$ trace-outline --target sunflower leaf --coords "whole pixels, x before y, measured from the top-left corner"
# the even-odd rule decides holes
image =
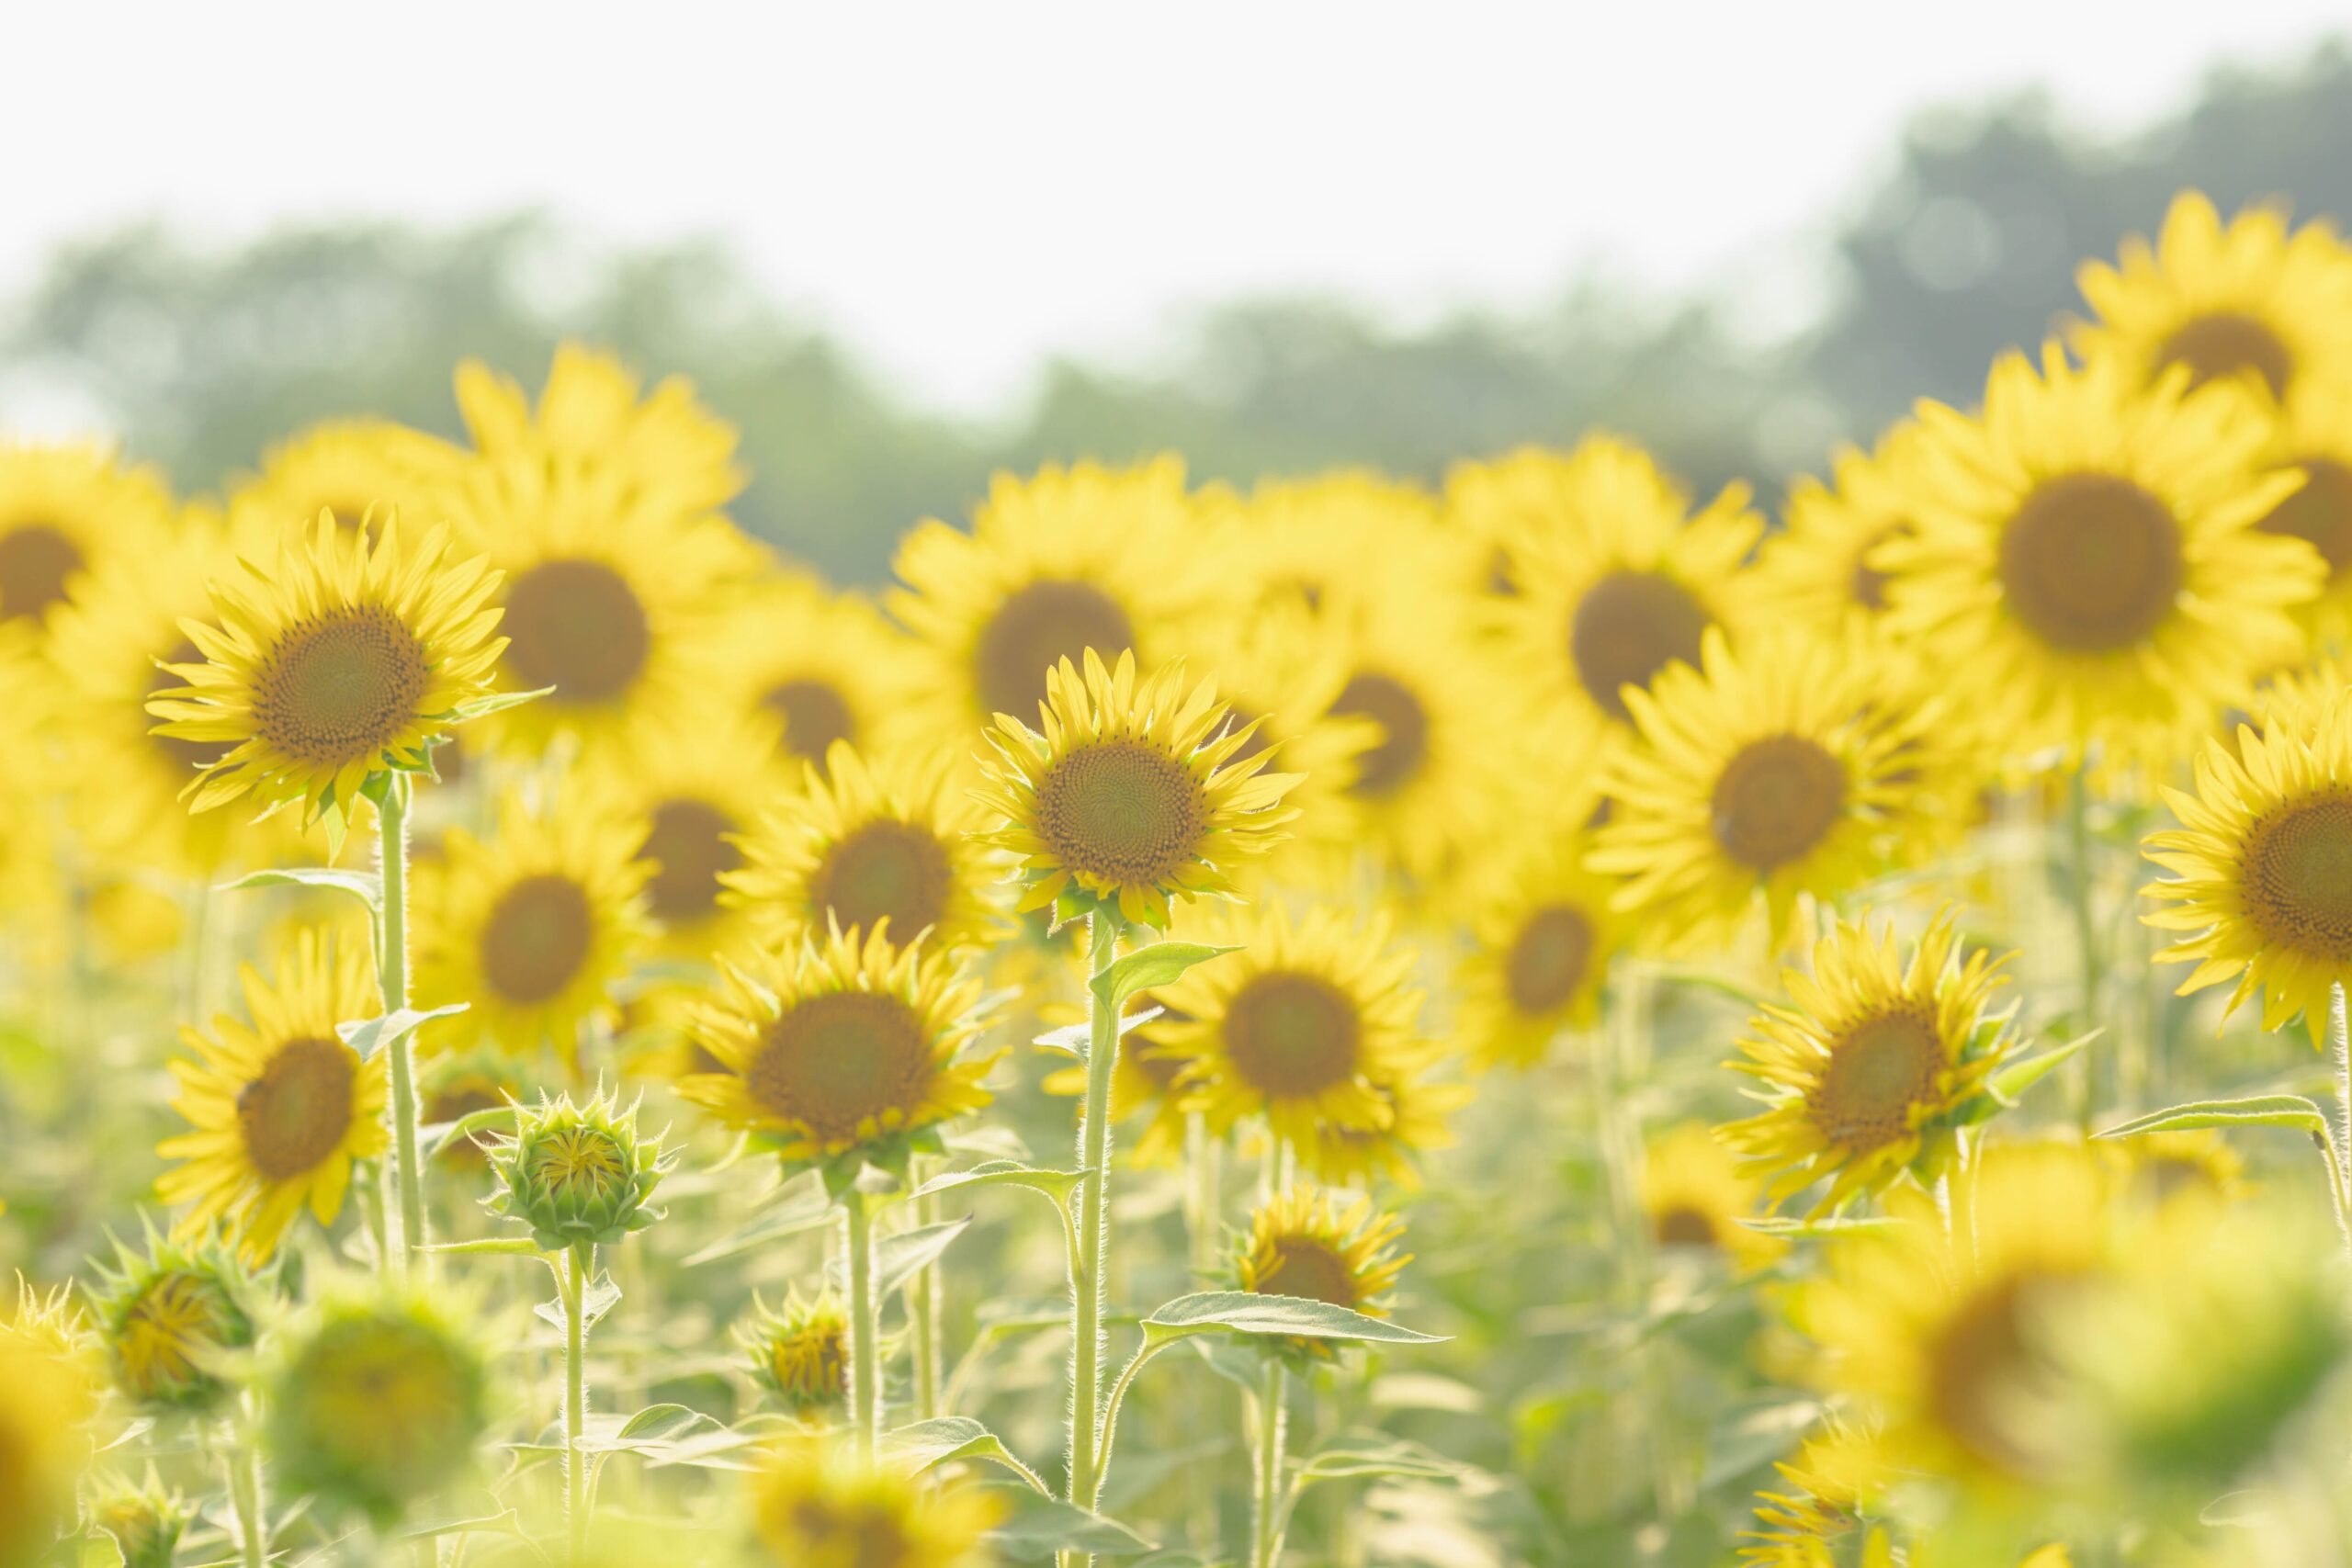
[[[552,694],[557,689],[552,685],[532,691],[496,693],[470,699],[458,705],[444,716],[451,723],[466,721],[509,709]]]
[[[875,1291],[878,1301],[910,1281],[921,1270],[935,1261],[972,1222],[970,1215],[956,1220],[922,1226],[876,1238],[874,1247]],[[846,1263],[837,1257],[826,1264],[827,1281],[837,1291],[847,1290]]]
[[[1082,1172],[1035,1168],[1015,1162],[991,1160],[963,1171],[945,1174],[926,1182],[913,1195],[920,1198],[976,1186],[1014,1186],[1031,1189],[1060,1202],[1083,1180]]]
[[[1250,1335],[1272,1335],[1350,1343],[1423,1344],[1442,1342],[1448,1337],[1431,1336],[1325,1302],[1249,1292],[1201,1292],[1165,1303],[1142,1321],[1147,1343],[1159,1343],[1220,1330]]]
[[[1337,1434],[1306,1459],[1295,1480],[1300,1487],[1317,1481],[1382,1477],[1454,1478],[1462,1474],[1464,1467],[1418,1444],[1375,1432],[1356,1432]]]
[[[1006,1505],[1004,1520],[987,1536],[1001,1555],[1013,1562],[1041,1562],[1065,1550],[1109,1557],[1137,1557],[1154,1550],[1153,1544],[1117,1521],[1029,1489],[1009,1483],[983,1488],[1001,1497]]]
[[[2284,1126],[2325,1136],[2329,1126],[2319,1106],[2307,1098],[2292,1095],[2267,1095],[2236,1100],[2214,1100],[2180,1104],[2143,1116],[2095,1134],[2100,1138],[2120,1138],[2166,1131],[2244,1125]]]
[[[1010,1469],[1032,1488],[1044,1493],[1042,1482],[983,1423],[968,1417],[943,1416],[899,1427],[885,1435],[883,1444],[916,1475],[945,1463],[962,1460],[987,1460]]]
[[[793,1182],[786,1190],[787,1195],[761,1212],[737,1232],[686,1257],[682,1262],[687,1267],[700,1266],[765,1247],[769,1243],[831,1223],[835,1213],[834,1205],[820,1183]]]
[[[1162,942],[1145,946],[1116,961],[1090,982],[1092,994],[1102,1003],[1124,1013],[1125,1002],[1138,993],[1170,984],[1195,965],[1237,948],[1182,942]]]
[[[470,1004],[458,1003],[425,1010],[403,1008],[374,1019],[336,1024],[337,1034],[364,1059],[410,1035],[428,1021],[465,1011]]]
[[[1035,1038],[1031,1043],[1040,1047],[1059,1052],[1083,1061],[1091,1043],[1091,1023],[1081,1022],[1056,1029]],[[1154,1005],[1121,1018],[1119,1032],[1123,1037],[1141,1025],[1161,1016],[1164,1010]]]
[[[2103,1027],[2094,1029],[2050,1049],[2006,1065],[1989,1075],[1984,1083],[1990,1098],[2005,1108],[2015,1107],[2023,1091],[2086,1048],[2104,1032]]]
[[[342,891],[358,898],[373,912],[380,911],[382,899],[381,880],[378,874],[322,867],[303,867],[255,871],[220,887],[219,891],[233,891],[280,886],[299,886]]]
[[[436,1155],[460,1140],[469,1138],[474,1133],[511,1124],[520,1108],[510,1103],[477,1110],[451,1122],[424,1124],[418,1132],[427,1155]]]

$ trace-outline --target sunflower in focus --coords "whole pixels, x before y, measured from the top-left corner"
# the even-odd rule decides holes
[[[1760,1214],[1764,1186],[1702,1122],[1684,1122],[1657,1134],[1647,1142],[1640,1187],[1641,1204],[1649,1223],[1653,1246],[1662,1249],[1724,1258],[1742,1273],[1769,1267],[1787,1252],[1787,1240],[1755,1229],[1742,1222]]]
[[[497,610],[487,604],[499,581],[479,558],[453,558],[446,526],[412,545],[395,517],[387,517],[375,538],[339,528],[322,513],[310,530],[288,528],[268,568],[242,561],[240,576],[210,585],[218,626],[186,619],[181,626],[203,660],[165,666],[187,685],[164,689],[147,702],[158,737],[223,750],[187,782],[192,810],[204,811],[252,792],[273,808],[300,801],[304,825],[324,815],[347,820],[366,782],[379,772],[427,770],[431,742],[487,693],[489,671],[503,647]]]
[[[695,1017],[692,1035],[714,1068],[681,1078],[678,1091],[730,1128],[749,1134],[793,1163],[828,1161],[854,1153],[871,1161],[896,1160],[941,1124],[986,1106],[992,1098],[981,1084],[998,1054],[967,1049],[987,1021],[978,983],[946,955],[917,944],[897,947],[885,925],[858,938],[835,929],[824,941],[728,967],[724,994]]]
[[[1699,669],[1680,664],[1661,672],[1647,691],[1629,688],[1626,699],[1642,744],[1618,752],[1604,781],[1613,809],[1589,859],[1594,870],[1625,878],[1615,901],[1650,922],[1661,944],[1679,952],[1731,937],[1762,900],[1774,943],[1788,932],[1801,894],[1832,905],[1948,825],[1955,771],[1937,744],[1937,714],[1878,687],[1872,664],[1847,658],[1833,643],[1790,636],[1766,637],[1735,655],[1719,629],[1709,628]]]
[[[38,636],[51,615],[71,599],[84,573],[109,560],[143,552],[168,537],[175,506],[160,475],[151,468],[125,466],[110,449],[94,445],[28,446],[0,442],[0,634]]]
[[[26,1337],[0,1331],[0,1566],[24,1568],[37,1562],[74,1515],[76,1484],[90,1458],[90,1443],[83,1429],[95,1406],[95,1392],[80,1366]]]
[[[736,703],[776,721],[778,743],[796,774],[802,762],[820,766],[835,741],[846,741],[865,753],[943,746],[942,736],[923,724],[917,694],[922,661],[910,640],[864,598],[826,589],[810,579],[784,575],[749,588],[732,615],[727,682]],[[972,726],[959,723],[951,750],[961,764],[970,749],[964,739]]]
[[[2219,387],[2188,392],[2186,369],[2143,388],[2110,360],[2075,370],[2052,344],[2039,374],[2022,355],[2006,355],[1991,370],[1983,412],[1973,416],[1925,402],[1912,531],[1883,545],[1872,557],[1889,574],[1890,631],[1920,641],[1922,657],[1965,690],[1965,705],[2017,755],[2052,746],[2076,754],[2096,738],[2111,754],[2167,756],[2222,706],[2247,702],[2255,677],[2302,642],[2292,611],[2319,592],[2324,566],[2309,545],[2257,527],[2298,485],[2296,474],[2256,471],[2269,434],[2245,399]]]
[[[848,1325],[842,1305],[828,1289],[806,1297],[795,1286],[778,1308],[772,1311],[755,1298],[751,1321],[737,1329],[735,1338],[745,1355],[754,1382],[796,1416],[839,1410],[846,1406],[848,1385]]]
[[[1323,1189],[1302,1183],[1261,1203],[1253,1212],[1235,1264],[1240,1291],[1325,1303],[1374,1317],[1385,1317],[1398,1275],[1410,1258],[1395,1250],[1404,1230],[1401,1221],[1374,1210],[1367,1198],[1358,1197],[1345,1203]],[[1328,1358],[1330,1348],[1314,1340],[1288,1339],[1289,1348]]]
[[[1825,1178],[1835,1179],[1812,1212],[1832,1211],[1855,1193],[1881,1191],[1907,1168],[1941,1166],[1957,1129],[1986,1103],[1985,1080],[2014,1048],[2006,1018],[1988,1011],[2003,964],[1980,949],[1963,956],[1949,909],[1932,921],[1905,959],[1892,928],[1841,921],[1814,946],[1811,975],[1791,969],[1782,977],[1791,1006],[1769,1006],[1749,1022],[1749,1035],[1738,1042],[1747,1058],[1728,1065],[1758,1079],[1766,1111],[1721,1129],[1726,1143],[1746,1156],[1748,1169],[1778,1173],[1769,1190],[1775,1203]]]
[[[1165,929],[1171,899],[1231,894],[1237,862],[1270,849],[1293,813],[1279,809],[1295,776],[1262,772],[1270,755],[1240,756],[1253,731],[1230,727],[1213,683],[1189,684],[1180,663],[1138,681],[1133,654],[1121,654],[1114,671],[1090,648],[1081,673],[1067,660],[1049,675],[1041,734],[1006,713],[987,737],[996,754],[978,798],[1006,822],[981,840],[1018,857],[1026,888],[1020,909],[1102,908],[1129,921]]]
[[[1573,831],[1540,837],[1502,859],[1464,896],[1472,945],[1456,968],[1453,987],[1460,1010],[1455,1030],[1480,1063],[1524,1070],[1540,1063],[1564,1031],[1590,1029],[1597,1021],[1611,960],[1625,942],[1624,922],[1611,904],[1621,883],[1587,868],[1588,847],[1585,836]]]
[[[970,1486],[926,1486],[898,1470],[853,1460],[840,1445],[810,1439],[786,1441],[772,1450],[749,1479],[753,1525],[763,1561],[782,1568],[986,1568],[996,1560],[985,1538],[1002,1517],[1002,1505],[986,1491]]]
[[[416,867],[416,988],[424,1008],[467,1001],[468,1011],[427,1028],[424,1037],[436,1051],[488,1044],[511,1055],[530,1055],[547,1043],[566,1062],[575,1059],[585,1029],[615,1021],[614,991],[649,940],[643,891],[650,868],[637,857],[640,826],[582,803],[541,816],[512,792],[501,803],[495,834],[482,840],[460,828],[449,830],[445,856]]]
[[[2070,345],[2086,360],[2111,358],[2135,381],[2153,384],[2175,367],[2185,367],[2191,386],[2233,382],[2274,401],[2290,401],[2310,379],[2352,375],[2352,252],[2324,221],[2290,231],[2288,212],[2278,203],[2249,207],[2225,225],[2208,197],[2189,190],[2175,197],[2154,248],[2137,235],[2123,242],[2118,265],[2090,260],[2080,266],[2076,281],[2097,317],[2070,333]]]
[[[445,441],[388,420],[333,420],[315,424],[265,452],[260,472],[243,478],[227,494],[226,507],[233,525],[274,529],[288,519],[312,519],[326,512],[346,531],[356,531],[397,511],[420,521],[435,520],[435,497],[452,477],[461,455]]]
[[[365,945],[305,930],[282,952],[271,979],[248,965],[241,972],[248,1021],[219,1016],[209,1036],[190,1029],[182,1037],[198,1057],[170,1064],[180,1088],[172,1106],[193,1129],[159,1144],[157,1154],[184,1162],[157,1179],[157,1193],[166,1203],[192,1205],[174,1226],[175,1236],[194,1240],[220,1225],[232,1232],[246,1260],[258,1263],[275,1252],[287,1228],[306,1206],[321,1225],[332,1224],[341,1211],[355,1161],[379,1157],[388,1143],[383,1114],[388,1093],[384,1056],[363,1058],[341,1038],[337,1026],[375,1017],[381,1011],[370,953]]]
[[[899,754],[871,764],[846,742],[836,741],[820,766],[805,763],[803,787],[775,801],[741,840],[741,865],[722,875],[725,902],[741,910],[753,936],[769,948],[792,948],[837,926],[845,932],[872,931],[887,919],[891,930],[942,952],[984,943],[998,924],[991,874],[973,837],[981,817],[944,759]]]

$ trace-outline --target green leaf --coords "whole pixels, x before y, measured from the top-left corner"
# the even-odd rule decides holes
[[[739,1231],[684,1258],[684,1266],[695,1267],[765,1247],[769,1243],[829,1224],[834,1216],[834,1206],[820,1184],[795,1184],[784,1201],[756,1214]]]
[[[1113,963],[1105,971],[1091,979],[1091,989],[1096,998],[1122,1014],[1126,1001],[1138,993],[1170,984],[1195,965],[1238,948],[1182,942],[1160,942],[1140,949]]]
[[[1813,1218],[1787,1218],[1773,1216],[1740,1217],[1741,1225],[1764,1235],[1791,1239],[1814,1239],[1840,1235],[1897,1229],[1906,1223],[1897,1217],[1880,1215],[1827,1215]]]
[[[1329,1303],[1249,1292],[1210,1292],[1186,1295],[1165,1303],[1142,1321],[1147,1343],[1157,1343],[1218,1330],[1252,1335],[1273,1335],[1348,1343],[1427,1344],[1442,1342],[1447,1337],[1430,1336]]]
[[[919,1198],[979,1186],[1014,1186],[1034,1190],[1059,1202],[1083,1180],[1081,1172],[1040,1168],[1012,1161],[991,1160],[964,1171],[942,1175],[923,1184],[913,1195]]]
[[[1091,1022],[1080,1022],[1054,1030],[1034,1039],[1033,1044],[1065,1054],[1083,1062],[1091,1043]],[[1143,1024],[1162,1016],[1164,1010],[1155,1006],[1121,1017],[1119,1032],[1123,1037]]]
[[[1461,1475],[1463,1467],[1418,1444],[1375,1432],[1339,1433],[1305,1461],[1296,1479],[1301,1486],[1318,1481],[1396,1476],[1447,1480]]]
[[[520,1516],[513,1509],[484,1513],[467,1513],[447,1512],[406,1524],[397,1533],[397,1540],[428,1540],[441,1536],[466,1533],[520,1534],[521,1530]],[[495,1509],[494,1500],[484,1498],[481,1501]]]
[[[1019,1485],[990,1485],[981,1490],[1000,1495],[1007,1506],[1005,1520],[987,1537],[1007,1559],[1023,1562],[1044,1561],[1065,1550],[1103,1556],[1136,1557],[1154,1551],[1153,1544],[1116,1521]]]
[[[885,1297],[914,1278],[921,1270],[936,1261],[972,1222],[969,1215],[958,1219],[923,1226],[876,1239],[875,1250],[876,1287],[878,1298]]]
[[[2221,1100],[2188,1102],[2145,1115],[2096,1134],[2099,1138],[2119,1138],[2166,1131],[2244,1125],[2266,1125],[2288,1127],[2324,1136],[2328,1135],[2328,1122],[2319,1107],[2309,1099],[2292,1095],[2267,1095],[2237,1100]]]
[[[438,1254],[459,1255],[491,1255],[541,1256],[541,1248],[527,1236],[500,1236],[441,1244],[428,1244],[424,1250]],[[556,1321],[560,1325],[560,1316]]]
[[[984,1424],[969,1417],[942,1416],[896,1429],[885,1435],[885,1446],[906,1464],[910,1472],[919,1474],[943,1464],[962,1460],[986,1460],[1012,1469],[1029,1487],[1044,1491],[1038,1479]]]
[[[381,879],[377,874],[320,867],[273,869],[254,872],[219,888],[222,892],[281,886],[301,886],[345,892],[360,899],[372,913],[381,911]]]
[[[466,721],[509,709],[552,694],[557,687],[549,686],[526,692],[496,693],[470,699],[458,705],[446,716],[447,721],[453,723]]]
[[[428,1156],[436,1155],[461,1139],[469,1138],[474,1133],[496,1127],[513,1121],[520,1108],[513,1105],[501,1105],[476,1111],[450,1122],[427,1124],[420,1129],[420,1136]]]
[[[1984,1084],[1990,1095],[2003,1106],[2014,1107],[2022,1092],[2086,1048],[2105,1032],[2099,1027],[2041,1053],[2006,1065],[1987,1077]]]
[[[428,1021],[466,1011],[469,1004],[460,1002],[424,1011],[404,1008],[390,1014],[360,1021],[337,1024],[337,1032],[364,1060],[411,1034]]]

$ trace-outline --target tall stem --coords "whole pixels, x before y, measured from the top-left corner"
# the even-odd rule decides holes
[[[846,1218],[852,1350],[851,1389],[856,1450],[861,1461],[871,1463],[877,1455],[881,1421],[880,1359],[878,1346],[878,1310],[874,1285],[872,1219],[866,1193],[854,1190],[847,1194],[844,1209]]]
[[[379,859],[381,903],[377,959],[383,1013],[390,1016],[408,1006],[407,903],[409,778],[394,772],[379,809]],[[427,1239],[417,1134],[418,1120],[412,1040],[403,1032],[386,1047],[391,1092],[388,1111],[391,1125],[391,1179],[397,1190],[401,1228],[397,1247],[401,1269],[420,1267]]]
[[[586,1412],[585,1351],[586,1325],[585,1298],[593,1270],[594,1245],[576,1245],[567,1250],[567,1278],[563,1293],[566,1323],[566,1388],[564,1415],[566,1447],[566,1506],[571,1563],[584,1561],[589,1515],[586,1480],[589,1459],[583,1449]]]
[[[942,1276],[937,1263],[926,1265],[910,1283],[907,1291],[910,1330],[913,1348],[915,1418],[927,1421],[940,1415],[940,1369],[942,1362]],[[919,1226],[933,1221],[935,1199],[925,1197],[914,1200],[912,1223]],[[920,1190],[924,1174],[921,1156],[917,1156],[913,1172],[913,1185]]]
[[[1279,1359],[1269,1356],[1257,1400],[1256,1461],[1253,1491],[1253,1568],[1271,1568],[1279,1559],[1283,1538],[1282,1495],[1285,1423],[1286,1369]]]
[[[268,1555],[268,1526],[263,1503],[259,1446],[249,1431],[238,1434],[228,1460],[228,1478],[238,1530],[242,1568],[266,1568]]]
[[[1185,1213],[1192,1289],[1202,1289],[1217,1267],[1222,1199],[1220,1190],[1225,1139],[1209,1132],[1204,1113],[1193,1111],[1186,1117],[1186,1172]],[[1214,1551],[1219,1532],[1220,1465],[1217,1455],[1207,1455],[1188,1465],[1192,1535],[1194,1546],[1205,1553]],[[1223,1378],[1192,1379],[1198,1432],[1219,1430],[1229,1401]]]
[[[1079,1507],[1090,1507],[1097,1491],[1096,1461],[1100,1431],[1100,1394],[1104,1347],[1101,1327],[1104,1299],[1104,1256],[1107,1239],[1106,1189],[1111,1148],[1111,1089],[1119,1043],[1117,1012],[1090,988],[1090,1038],[1087,1083],[1079,1135],[1080,1190],[1079,1249],[1071,1281],[1073,1335],[1068,1500]],[[1109,968],[1115,955],[1115,925],[1109,916],[1099,911],[1090,918],[1089,935],[1092,975],[1099,977]],[[1064,1552],[1064,1564],[1084,1561],[1084,1553]]]

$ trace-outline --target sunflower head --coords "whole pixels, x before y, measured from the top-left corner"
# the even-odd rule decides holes
[[[988,1568],[995,1560],[984,1538],[1001,1517],[1001,1507],[985,1493],[969,1486],[927,1487],[898,1469],[852,1460],[843,1446],[811,1438],[787,1440],[773,1448],[749,1480],[753,1528],[763,1562],[788,1568]]]
[[[7,1568],[30,1568],[74,1517],[75,1484],[89,1458],[89,1441],[83,1428],[94,1409],[94,1392],[80,1364],[28,1337],[0,1331],[0,1564]]]
[[[1317,1186],[1299,1185],[1258,1205],[1236,1258],[1236,1282],[1241,1291],[1320,1302],[1376,1317],[1386,1316],[1388,1300],[1408,1255],[1399,1255],[1395,1246],[1404,1233],[1401,1221],[1374,1210],[1365,1197],[1345,1201]],[[1329,1359],[1333,1348],[1320,1341],[1283,1337],[1276,1342],[1288,1353]]]
[[[1651,1138],[1645,1151],[1641,1187],[1642,1206],[1648,1219],[1653,1247],[1669,1255],[1725,1259],[1743,1273],[1769,1266],[1787,1251],[1786,1240],[1757,1230],[1743,1223],[1760,1213],[1764,1185],[1750,1173],[1742,1171],[1734,1154],[1702,1123],[1686,1122]]]
[[[649,1200],[675,1156],[663,1155],[660,1137],[639,1139],[637,1130],[637,1104],[624,1108],[602,1092],[582,1106],[568,1095],[518,1111],[513,1134],[492,1147],[488,1156],[499,1188],[487,1203],[492,1212],[527,1224],[537,1247],[548,1252],[615,1244],[662,1217]]]
[[[196,1517],[197,1510],[180,1493],[163,1483],[151,1463],[142,1481],[134,1483],[121,1477],[110,1477],[97,1488],[89,1508],[93,1525],[113,1540],[122,1554],[124,1568],[173,1568],[183,1535]]]
[[[0,441],[0,627],[36,633],[72,601],[85,573],[114,559],[130,558],[154,547],[168,536],[173,505],[168,491],[154,469],[124,465],[111,450],[96,445],[29,446]]]
[[[1841,1541],[1869,1549],[1863,1516],[1879,1512],[1885,1495],[1902,1475],[1875,1424],[1856,1424],[1833,1416],[1821,1429],[1804,1439],[1794,1461],[1773,1465],[1787,1491],[1758,1493],[1754,1506],[1756,1528],[1744,1533],[1738,1560],[1747,1568],[1832,1568],[1843,1559],[1833,1554],[1833,1545]]]
[[[115,1266],[103,1271],[94,1292],[99,1331],[116,1386],[141,1410],[198,1412],[216,1408],[232,1391],[221,1362],[226,1355],[252,1346],[255,1328],[244,1303],[250,1296],[251,1280],[233,1255],[209,1242],[190,1248],[151,1235],[138,1252],[118,1240]]]
[[[1611,906],[1621,882],[1586,867],[1589,841],[1580,830],[1544,834],[1496,855],[1488,874],[1467,881],[1464,897],[1473,942],[1455,976],[1462,1010],[1457,1030],[1476,1060],[1486,1066],[1527,1069],[1542,1061],[1565,1031],[1589,1028],[1596,1022],[1611,960],[1623,943],[1625,920]]]
[[[790,1412],[802,1416],[843,1408],[847,1395],[847,1322],[839,1301],[827,1289],[805,1297],[795,1287],[775,1310],[755,1301],[752,1318],[736,1329],[735,1337],[755,1382]]]

